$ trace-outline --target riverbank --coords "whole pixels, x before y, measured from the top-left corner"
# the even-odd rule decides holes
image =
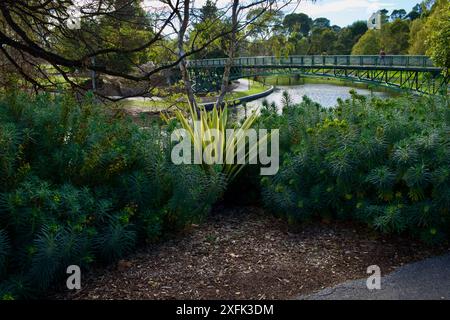
[[[231,105],[235,105],[239,103],[251,101],[271,94],[273,90],[273,86],[263,84],[257,81],[246,79],[240,79],[233,83],[231,91],[226,95],[225,100]],[[173,101],[169,101],[156,97],[149,98],[143,97],[134,97],[120,101],[119,104],[126,109],[132,110],[135,112],[141,110],[144,112],[160,112],[166,110],[177,103]],[[211,107],[217,98],[215,94],[210,95],[199,98],[199,103],[207,108]]]
[[[241,92],[238,91],[232,92],[226,101],[229,106],[236,106],[241,104],[258,100],[266,97],[270,95],[274,92],[274,86],[268,87],[259,83],[259,88],[251,89]],[[214,107],[215,101],[208,103],[201,103],[207,109],[211,109]],[[266,90],[262,91],[259,89],[263,88]]]

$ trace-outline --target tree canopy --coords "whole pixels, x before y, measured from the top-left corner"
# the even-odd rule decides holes
[[[382,10],[382,14],[386,16],[381,28],[381,30],[370,30],[365,33],[354,46],[352,50],[352,54],[376,54],[384,47],[386,54],[399,55],[397,54],[427,55],[431,57],[437,65],[444,66],[448,65],[447,59],[449,43],[448,32],[449,29],[448,22],[449,1],[445,0],[426,0],[414,6],[412,10],[407,14],[405,9],[394,9],[389,17],[387,10]]]

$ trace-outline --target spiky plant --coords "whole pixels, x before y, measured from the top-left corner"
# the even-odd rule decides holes
[[[203,165],[206,170],[214,170],[214,167],[219,167],[219,171],[226,175],[229,180],[233,180],[245,165],[236,162],[213,165],[215,156],[220,155],[224,163],[228,155],[235,155],[238,148],[246,145],[246,130],[251,128],[259,116],[254,112],[248,116],[240,126],[228,126],[228,109],[226,105],[224,108],[217,108],[214,106],[211,112],[202,107],[198,113],[191,106],[188,115],[179,110],[174,113],[182,128],[188,133],[188,138],[194,146],[193,152],[201,157]],[[249,156],[256,154],[259,147],[267,141],[269,134],[265,134],[263,137],[259,137],[257,144],[246,147],[245,155],[246,163],[252,162],[254,159]],[[235,133],[229,140],[226,132],[229,127],[236,129]],[[219,133],[219,139],[214,139],[211,134],[213,130]],[[168,124],[171,120],[165,115],[164,119]]]
[[[210,175],[200,168],[191,166],[174,166],[170,160],[171,146],[166,134],[161,128],[154,124],[142,129],[115,110],[110,110],[88,99],[82,103],[76,102],[72,97],[43,95],[32,96],[17,94],[0,99],[0,299],[12,299],[37,296],[59,281],[68,265],[75,264],[85,268],[94,262],[111,262],[131,252],[140,243],[157,240],[164,232],[180,228],[205,216],[224,190],[225,182],[221,174]]]
[[[291,220],[304,220],[313,217],[341,217],[360,220],[384,232],[409,232],[431,242],[441,241],[450,235],[449,197],[450,193],[450,122],[448,97],[399,97],[394,99],[365,98],[353,92],[351,99],[345,101],[339,100],[336,108],[327,110],[319,107],[306,98],[302,103],[285,108],[277,121],[281,126],[280,131],[288,132],[289,143],[281,144],[283,161],[279,172],[274,178],[264,178],[262,182],[264,203],[273,211],[286,216]],[[273,116],[263,115],[268,123],[274,123]]]
[[[0,279],[2,279],[4,274],[6,271],[8,255],[10,254],[10,247],[9,240],[7,236],[6,231],[0,229]]]
[[[135,245],[136,239],[136,233],[132,230],[128,224],[118,219],[112,219],[104,228],[102,228],[98,231],[98,235],[94,239],[94,248],[99,253],[99,257],[109,262],[116,260],[131,252]]]

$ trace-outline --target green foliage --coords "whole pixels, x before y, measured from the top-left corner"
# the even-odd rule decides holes
[[[241,164],[235,161],[237,150],[247,144],[246,139],[246,130],[250,129],[257,118],[257,114],[254,112],[246,118],[239,127],[238,124],[230,125],[228,122],[228,107],[220,108],[214,107],[212,111],[208,111],[204,108],[198,111],[191,106],[188,115],[179,110],[175,110],[175,118],[188,135],[184,137],[178,132],[178,138],[180,142],[187,138],[193,146],[193,152],[203,159],[203,166],[207,171],[212,173],[217,171],[224,174],[228,180],[233,180],[246,164]],[[244,155],[248,162],[253,162],[254,159],[251,150],[255,150],[269,138],[269,133],[260,138],[256,145],[247,147],[244,151]],[[231,128],[236,129],[234,135],[228,137],[226,131]],[[231,154],[234,158],[233,164],[225,161]],[[173,119],[163,115],[165,122],[169,124]]]
[[[288,32],[292,32],[296,31],[301,33],[303,36],[307,36],[312,26],[313,21],[312,20],[309,16],[303,13],[292,13],[286,15],[283,20],[283,26]]]
[[[223,193],[225,189],[225,178],[222,174],[213,172],[208,173],[199,166],[187,165],[183,167],[176,167],[172,169],[172,185],[174,189],[173,195],[168,204],[166,211],[167,220],[166,223],[168,228],[177,228],[188,223],[197,222],[209,212],[213,203],[217,200],[217,195]]]
[[[388,55],[398,55],[407,53],[409,46],[409,37],[410,35],[409,22],[404,20],[397,19],[392,22],[383,24],[381,30],[368,30],[358,41],[354,46],[352,50],[352,54],[357,55],[377,55],[383,47]]]
[[[346,55],[350,54],[354,45],[367,30],[367,23],[364,21],[356,21],[345,27],[341,28],[335,25],[331,26],[329,20],[323,17],[319,17],[313,21],[309,16],[303,13],[294,13],[283,16],[281,12],[274,14],[269,13],[262,16],[257,23],[251,25],[247,28],[247,32],[250,39],[245,47],[241,49],[240,56],[248,56],[271,55],[277,56],[300,55],[319,55],[326,54],[330,55],[335,54]],[[258,13],[260,9],[255,9],[250,12],[248,17],[255,17]]]
[[[425,18],[423,19],[416,19],[412,22],[410,28],[409,45],[408,53],[412,55],[425,55],[427,47],[426,46],[426,41],[428,37],[430,31],[428,27],[425,23]]]
[[[410,29],[409,28],[409,21],[397,19],[392,22],[383,25],[380,31],[380,41],[381,45],[389,55],[397,55],[406,54],[408,50],[409,44],[408,40],[409,40]]]
[[[131,251],[134,247],[136,239],[136,235],[134,231],[130,229],[129,224],[120,217],[116,218],[99,232],[98,236],[94,240],[94,246],[100,257],[101,257],[107,261],[115,261]]]
[[[35,97],[13,94],[0,99],[0,298],[13,299],[40,294],[53,284],[64,284],[66,266],[75,264],[85,268],[96,262],[111,262],[131,252],[137,244],[158,239],[165,232],[175,230],[200,219],[206,215],[225,188],[225,180],[221,175],[211,174],[196,166],[174,166],[170,159],[170,142],[160,127],[149,125],[143,129],[134,124],[117,110],[108,109],[88,100],[80,104],[66,96],[39,95]]]
[[[447,69],[450,68],[450,19],[450,3],[446,0],[441,0],[437,2],[433,12],[427,21],[428,29],[431,30],[430,34],[426,42],[428,49],[426,53],[432,58],[436,65]]]
[[[376,30],[368,30],[358,41],[354,46],[352,50],[351,54],[356,55],[377,55],[379,52],[381,47],[380,40],[379,32]]]
[[[6,231],[0,229],[0,280],[6,270],[7,257],[8,257],[10,251],[10,247],[9,240],[7,236]]]
[[[311,39],[311,45],[310,49],[312,53],[319,54],[327,54],[334,53],[329,50],[332,49],[332,45],[330,48],[330,44],[334,44],[337,39],[337,33],[330,29],[325,27],[319,28],[314,28],[312,32]]]
[[[284,107],[282,116],[269,111],[262,112],[264,125],[280,127],[280,143],[282,162],[278,175],[261,180],[264,202],[270,210],[286,217],[291,221],[305,221],[315,217],[352,219],[364,222],[384,232],[409,232],[429,242],[437,242],[450,235],[450,112],[448,97],[404,97],[384,100],[360,96],[353,92],[351,99],[344,101],[339,100],[336,109],[324,109],[305,97],[301,104]]]
[[[339,33],[336,41],[334,44],[334,53],[344,54],[347,55],[351,54],[352,47],[367,30],[367,26],[365,22],[357,21],[350,26],[345,28],[341,29]]]
[[[202,8],[201,7],[199,21],[195,22],[193,28],[190,32],[189,41],[190,41],[189,45],[193,47],[206,47],[201,51],[195,54],[191,57],[194,59],[215,58],[227,56],[227,50],[229,39],[229,35],[223,36],[219,36],[225,31],[231,28],[230,22],[219,18],[224,12],[220,12],[216,5],[213,1],[208,0]]]
[[[151,58],[153,63],[159,63],[166,62],[169,55],[168,51],[161,50],[160,46],[153,46],[131,52],[123,52],[124,50],[137,49],[150,40],[154,35],[149,14],[142,8],[143,0],[108,0],[104,5],[114,9],[114,13],[100,15],[92,19],[83,19],[82,28],[77,31],[77,35],[68,37],[67,34],[61,35],[58,28],[50,36],[57,52],[67,57],[76,59],[86,55],[95,51],[102,51],[104,48],[107,53],[96,56],[95,65],[105,67],[118,72],[128,73],[136,70],[136,66],[147,63]],[[115,49],[108,53],[108,49]]]

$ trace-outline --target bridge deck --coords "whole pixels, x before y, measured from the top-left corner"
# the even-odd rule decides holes
[[[256,68],[316,68],[320,67],[327,68],[348,68],[355,69],[359,68],[370,69],[378,69],[420,71],[428,71],[437,72],[442,69],[434,66],[432,60],[425,56],[386,56],[382,58],[379,56],[348,56],[336,55],[334,56],[299,56],[277,57],[272,56],[268,57],[242,57],[234,59],[233,67]],[[190,68],[199,68],[222,67],[228,62],[226,58],[191,60],[188,64]]]

